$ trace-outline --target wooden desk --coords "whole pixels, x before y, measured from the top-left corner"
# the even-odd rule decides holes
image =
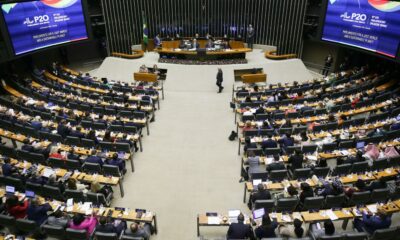
[[[134,79],[135,81],[150,82],[156,82],[157,80],[157,74],[150,73],[146,73],[136,72],[134,74]]]
[[[115,186],[119,184],[121,197],[124,197],[124,189],[123,184],[120,178],[118,177],[110,177],[102,175],[97,174],[93,174],[93,175],[82,172],[77,173],[75,172],[69,177],[78,180],[82,182],[91,183],[95,181],[96,181],[102,184]],[[37,169],[39,174],[43,176],[45,168],[49,168],[53,170],[58,178],[63,177],[66,173],[70,172],[68,170],[59,168],[58,169],[54,169],[50,167],[42,165],[38,165]],[[11,159],[11,164],[15,166],[20,169],[28,169],[33,165],[29,162],[23,162],[16,159]]]
[[[124,211],[120,211],[113,208],[107,207],[99,208],[91,208],[89,212],[95,212],[97,217],[104,216],[108,216],[109,211],[113,211],[110,217],[114,219],[119,219],[127,221],[148,223],[154,225],[156,235],[158,231],[156,215],[154,212],[149,211],[145,213],[139,218],[137,213],[135,210],[129,209]],[[79,213],[85,215],[91,215],[84,209],[82,209],[82,205],[75,203],[70,210],[66,207],[66,203],[55,200],[51,201],[51,202],[40,196],[37,196],[38,201],[39,200],[40,204],[49,203],[53,210],[61,206],[64,206],[64,212],[74,214]],[[0,197],[5,197],[5,189],[0,187]],[[25,194],[16,192],[15,194],[21,201]]]
[[[62,84],[66,84],[75,88],[92,92],[95,92],[101,94],[106,94],[108,91],[101,89],[91,87],[78,84],[74,83],[68,81],[58,77],[54,75],[47,71],[45,71],[44,74],[44,76],[48,79],[55,81],[56,81]]]
[[[144,51],[140,50],[136,50],[132,52],[132,54],[121,53],[117,52],[112,52],[111,56],[112,55],[114,57],[118,57],[128,59],[135,59],[140,58],[144,56]]]
[[[277,51],[275,50],[273,51],[265,51],[264,56],[269,59],[276,60],[283,60],[288,59],[295,58],[298,56],[295,54],[289,54],[277,55]]]
[[[179,50],[175,50],[175,48],[163,48],[156,51],[160,54],[160,58],[171,58],[173,57],[178,59],[191,60],[213,60],[236,59],[246,59],[246,53],[253,51],[249,48],[243,48],[223,50],[209,51],[201,52],[199,55],[197,51]]]
[[[241,76],[242,80],[242,82],[246,84],[259,83],[266,83],[267,79],[267,75],[264,73],[257,73],[255,74],[245,74]]]
[[[28,137],[24,135],[20,134],[16,134],[7,130],[3,129],[0,128],[0,136],[7,138],[13,141],[13,145],[16,146],[15,141],[22,142],[24,142],[25,139],[28,139]],[[41,141],[39,142],[39,139],[34,138],[30,137],[32,138],[29,138],[30,142],[34,141],[38,141],[39,143],[41,148],[46,148],[50,145],[53,144],[49,141]]]

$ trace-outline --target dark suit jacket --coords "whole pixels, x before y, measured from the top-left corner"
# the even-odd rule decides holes
[[[293,156],[289,157],[288,162],[289,163],[291,164],[291,168],[293,172],[296,169],[302,168],[303,166],[303,155],[291,155]]]
[[[35,151],[34,147],[28,144],[26,144],[22,146],[21,149],[21,150],[29,152],[34,152]]]
[[[249,238],[251,239],[255,239],[254,236],[251,226],[243,223],[232,223],[229,227],[227,234],[227,239],[245,239]]]
[[[217,78],[217,83],[222,83],[223,81],[223,73],[219,71],[217,74],[216,80]]]
[[[267,139],[267,140],[262,142],[261,145],[261,146],[263,149],[268,148],[277,148],[278,144],[277,146],[277,142],[271,139]]]
[[[257,200],[266,200],[271,199],[271,195],[269,191],[268,190],[264,190],[262,191],[256,192],[251,195],[251,199],[253,203]]]
[[[83,138],[86,136],[82,133],[77,131],[71,131],[69,135],[74,137]]]
[[[32,128],[33,128],[38,131],[41,130],[42,126],[42,123],[41,122],[33,121],[31,123]]]
[[[85,161],[86,162],[93,163],[97,163],[101,165],[102,167],[103,163],[103,162],[100,157],[96,156],[90,156],[86,158]]]
[[[96,232],[107,233],[117,233],[117,231],[115,227],[111,224],[100,225],[100,224],[96,226],[95,230]]]
[[[274,162],[270,164],[269,164],[266,169],[269,172],[275,170],[283,170],[285,169],[285,165],[281,162]]]

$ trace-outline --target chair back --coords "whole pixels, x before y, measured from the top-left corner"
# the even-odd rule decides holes
[[[383,229],[375,230],[375,231],[372,235],[371,240],[393,240],[398,239],[399,236],[396,236],[397,227],[392,227],[387,229]]]
[[[330,170],[330,168],[328,167],[315,167],[313,170],[313,174],[320,178],[324,178],[329,174]]]
[[[275,207],[275,201],[272,199],[268,199],[270,200],[256,200],[254,204],[254,209],[259,209],[264,208],[265,210],[265,212],[271,213]]]
[[[57,187],[52,186],[48,185],[44,185],[42,188],[42,193],[43,197],[44,197],[57,200],[59,201],[63,201],[65,200],[64,197],[61,192],[59,188]]]
[[[65,229],[61,226],[56,226],[45,224],[42,226],[43,231],[49,236],[53,238],[62,239],[66,238],[65,237]]]
[[[87,173],[100,173],[101,171],[101,166],[97,163],[91,163],[87,162],[83,164],[83,171]]]
[[[386,203],[390,196],[390,190],[388,188],[385,188],[381,189],[374,189],[371,193],[371,199],[373,202],[377,202]]]
[[[346,196],[344,194],[340,194],[338,195],[330,195],[326,196],[325,203],[325,207],[328,208],[339,208],[343,207],[346,201]]]
[[[72,198],[73,199],[75,203],[83,202],[85,201],[85,197],[84,196],[83,191],[77,190],[66,189],[64,193],[65,198],[68,199]]]
[[[117,234],[115,233],[109,233],[95,232],[95,238],[98,240],[117,240],[119,239]]]
[[[296,169],[293,174],[293,178],[295,179],[299,179],[303,180],[309,178],[310,178],[311,174],[311,169],[309,168],[303,168],[299,169]]]
[[[31,233],[35,231],[38,227],[35,221],[30,220],[26,219],[17,219],[15,223],[17,230],[26,233]]]
[[[285,170],[274,170],[269,173],[269,180],[270,180],[274,182],[279,182],[283,181],[283,180],[288,178],[287,172],[286,168]]]
[[[350,197],[350,202],[351,204],[356,206],[360,205],[364,205],[368,203],[370,200],[371,193],[369,191],[365,191],[363,192],[354,192],[351,198]]]
[[[368,234],[364,232],[356,232],[352,233],[347,233],[345,239],[346,240],[367,240],[368,238]]]
[[[103,164],[103,173],[105,176],[109,176],[120,177],[122,176],[119,170],[119,167],[114,165],[105,164],[104,166]]]
[[[324,197],[320,196],[318,197],[306,197],[303,205],[303,209],[306,210],[317,210],[321,209],[324,201]]]
[[[282,199],[278,199],[277,202],[276,211],[280,212],[284,211],[288,211],[290,212],[294,211],[294,210],[298,204],[299,200],[296,198],[280,198]]]
[[[66,238],[70,240],[86,240],[87,238],[87,231],[85,230],[79,230],[68,228],[66,230]]]

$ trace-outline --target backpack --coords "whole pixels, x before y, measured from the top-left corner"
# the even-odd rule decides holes
[[[238,135],[235,131],[232,131],[229,137],[227,138],[231,141],[234,141]]]

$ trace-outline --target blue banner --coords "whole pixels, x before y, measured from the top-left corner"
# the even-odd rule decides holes
[[[328,41],[335,42],[360,48],[371,51],[393,58],[397,57],[396,56],[400,41],[400,2],[384,0],[329,0],[327,10],[322,39]]]
[[[39,1],[34,1],[15,3],[2,4],[1,7],[15,53],[17,55],[44,48],[55,45],[76,41],[87,39],[88,37],[84,15],[81,0],[43,0]]]

